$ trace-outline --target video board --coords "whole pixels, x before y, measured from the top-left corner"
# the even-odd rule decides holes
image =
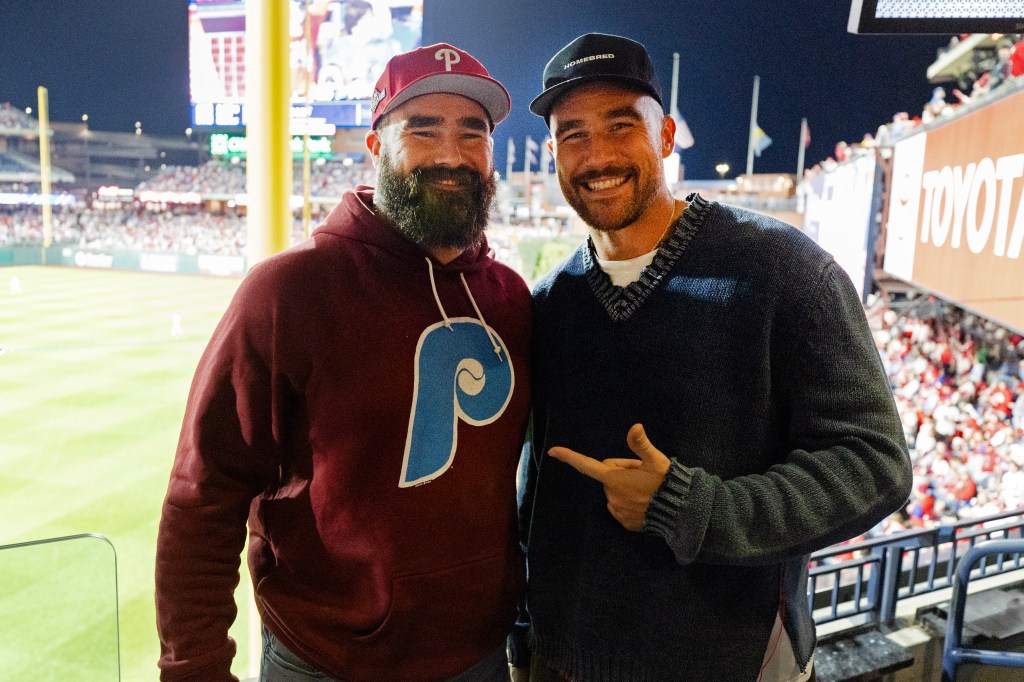
[[[801,188],[805,202],[803,231],[829,252],[850,277],[863,302],[866,291],[870,291],[872,268],[867,261],[874,250],[876,198],[880,186],[875,154],[867,154],[841,164],[830,172],[821,174],[804,183]]]
[[[1020,91],[933,129],[913,135],[897,143],[894,149],[884,266],[886,272],[1024,333],[1024,125],[1024,91]]]
[[[391,56],[419,47],[422,41],[423,0],[288,0],[290,7],[290,53],[293,123],[309,127],[312,135],[332,134],[334,127],[368,126],[370,118],[368,104],[375,83]],[[190,100],[193,126],[244,127],[246,120],[245,106],[246,84],[246,0],[189,0],[189,19]]]
[[[884,33],[929,34],[999,33],[1014,33],[1024,31],[1024,11],[1021,0],[851,0],[851,9],[848,22],[848,32],[870,34]]]

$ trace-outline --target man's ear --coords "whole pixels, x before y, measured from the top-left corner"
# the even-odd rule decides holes
[[[675,147],[674,138],[676,130],[676,124],[674,119],[669,115],[665,115],[662,121],[661,137],[662,157],[666,158],[673,153]]]
[[[366,147],[374,159],[380,155],[381,143],[381,134],[379,130],[375,129],[372,129],[366,133],[365,141]]]

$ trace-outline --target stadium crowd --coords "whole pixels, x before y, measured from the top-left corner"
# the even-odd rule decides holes
[[[882,529],[887,532],[904,528],[925,528],[1024,508],[1024,337],[952,307],[945,307],[942,312],[919,319],[884,308],[869,311],[875,339],[891,384],[912,456],[916,480],[911,499],[903,514],[890,518]]]
[[[138,206],[120,209],[54,208],[52,216],[52,243],[92,250],[173,253],[188,255],[243,255],[246,247],[246,216],[233,212],[212,213],[193,206],[181,206],[166,210],[153,211]],[[37,245],[43,241],[43,224],[38,207],[0,208],[0,246]],[[296,243],[305,237],[300,215],[295,217],[292,230],[292,242]]]
[[[246,239],[245,215],[235,210],[211,211],[203,206],[152,203],[144,204],[137,202],[133,205],[120,208],[55,207],[53,211],[52,242],[85,249],[171,253],[187,254],[238,255],[245,253]],[[140,183],[135,189],[135,197],[145,197],[147,192],[186,194],[193,193],[206,197],[234,197],[245,192],[245,163],[214,159],[200,166],[168,166],[150,180]],[[312,228],[346,190],[359,184],[372,184],[375,172],[371,164],[328,161],[312,165],[310,196],[325,200],[314,204]],[[38,205],[0,207],[0,246],[35,245],[43,241],[42,217]],[[305,237],[301,216],[296,215],[293,227],[293,243]],[[295,194],[303,192],[301,170],[293,176]]]
[[[212,213],[193,206],[180,206],[172,209],[153,211],[140,207],[116,209],[53,208],[52,243],[91,250],[239,256],[244,254],[247,240],[245,216],[234,212]],[[43,225],[39,207],[1,207],[0,212],[0,246],[38,246],[43,240]],[[488,232],[489,241],[497,259],[518,270],[522,269],[517,245],[520,237],[531,236],[534,228],[511,229],[506,227],[495,227]],[[296,216],[292,232],[292,244],[305,238],[301,217]],[[327,212],[322,211],[313,215],[311,230]]]
[[[232,196],[244,193],[246,185],[246,167],[244,161],[231,161],[220,159],[213,159],[200,166],[168,166],[152,178],[139,184],[135,191],[140,195],[145,191],[162,192],[196,193],[206,196]],[[337,202],[346,189],[362,184],[373,184],[375,171],[371,164],[337,161],[319,160],[311,165],[310,196]],[[293,177],[293,193],[301,196],[303,189],[302,167],[297,165]]]

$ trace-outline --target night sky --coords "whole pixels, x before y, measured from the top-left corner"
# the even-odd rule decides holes
[[[758,122],[774,142],[755,163],[755,172],[796,172],[800,118],[808,117],[812,140],[807,156],[807,166],[828,157],[839,139],[854,143],[902,110],[917,116],[931,94],[925,71],[949,36],[858,36],[845,32],[850,0],[717,0],[713,2],[690,0],[425,0],[424,42],[450,42],[476,55],[511,92],[514,113],[495,132],[495,167],[504,171],[506,138],[515,137],[519,150],[527,133],[539,141],[547,134],[543,121],[528,112],[528,104],[540,90],[541,71],[551,55],[576,36],[589,31],[622,34],[644,43],[652,54],[668,105],[673,51],[681,54],[679,107],[697,143],[681,154],[688,178],[714,178],[716,163],[727,161],[735,173],[744,169],[753,75],[761,76]],[[188,125],[187,0],[91,0],[66,3],[0,0],[0,101],[36,108],[36,86],[48,86],[52,120],[78,121],[85,112],[93,129],[131,131],[138,119],[147,133],[181,136]]]

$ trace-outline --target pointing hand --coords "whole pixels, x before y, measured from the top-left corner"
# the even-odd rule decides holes
[[[653,496],[663,482],[671,461],[648,440],[642,425],[636,423],[627,433],[627,445],[641,459],[621,458],[611,458],[600,461],[564,447],[552,447],[547,453],[553,457],[568,464],[587,476],[603,484],[609,511],[627,530],[639,532],[643,529],[644,517]]]

